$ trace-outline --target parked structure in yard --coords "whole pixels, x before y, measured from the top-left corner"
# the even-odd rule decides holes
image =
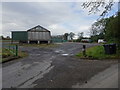
[[[28,38],[28,36],[27,31],[12,31],[12,41],[27,42]]]
[[[30,29],[26,32],[28,32],[28,43],[33,42],[37,42],[38,44],[41,43],[50,43],[51,39],[51,36],[50,31],[44,28],[39,25],[35,27]]]
[[[16,40],[20,42],[36,43],[40,44],[41,43],[50,43],[51,41],[51,35],[50,31],[46,29],[39,25],[37,26],[36,26],[26,31],[12,31],[12,40],[15,40],[16,42]]]

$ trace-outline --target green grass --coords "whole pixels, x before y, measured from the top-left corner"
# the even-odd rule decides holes
[[[101,44],[101,46],[96,46],[89,48],[86,50],[86,55],[88,56],[84,57],[86,56],[83,56],[82,52],[79,53],[75,56],[81,57],[79,58],[92,59],[120,59],[120,54],[118,51],[117,54],[115,54],[109,55],[105,54],[104,48]]]
[[[1,63],[5,62],[16,59],[21,58],[28,56],[29,55],[25,52],[20,51],[18,52],[18,56],[13,55],[8,49],[3,48],[1,52],[0,53],[1,59],[0,57],[0,62],[3,62]]]
[[[11,40],[0,40],[0,42],[11,42]]]

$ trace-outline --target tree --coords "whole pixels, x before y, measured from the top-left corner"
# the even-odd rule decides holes
[[[94,23],[95,24],[92,24],[90,32],[91,32],[91,38],[93,41],[97,41],[97,39],[101,39],[99,38],[104,39],[109,42],[114,42],[119,44],[120,42],[120,30],[118,28],[119,24],[120,25],[119,21],[118,21],[120,16],[120,12],[118,12],[118,13],[115,17],[114,15],[108,18],[103,19]]]
[[[10,36],[6,36],[6,39],[10,39]]]
[[[93,36],[98,35],[98,31],[97,28],[96,23],[93,23],[90,29],[90,35]]]
[[[120,43],[120,30],[118,28],[119,24],[120,25],[119,21],[118,21],[120,16],[120,12],[117,13],[119,14],[115,17],[113,17],[113,16],[109,18],[109,22],[106,27],[106,33],[105,37],[107,41],[113,41],[119,43]]]
[[[79,32],[78,35],[77,43],[78,42],[80,42],[83,37],[84,32],[83,34],[83,32]]]
[[[106,27],[106,32],[105,37],[108,42],[117,43],[118,47],[118,51],[120,52],[120,30],[118,28],[120,25],[119,21],[120,19],[120,12],[118,12],[117,16],[113,16],[109,18],[109,22]]]
[[[0,36],[0,39],[4,39],[4,36]]]
[[[81,39],[83,38],[83,34],[85,34],[83,32],[79,32],[78,34],[78,38]]]
[[[90,31],[90,35],[92,38],[94,42],[94,40],[97,41],[99,39],[105,39],[106,31],[106,29],[110,21],[111,18],[112,20],[114,16],[113,16],[109,18],[103,18],[99,20],[92,24]]]
[[[94,13],[100,12],[103,8],[102,14],[101,12],[100,16],[104,17],[111,9],[114,4],[113,0],[108,1],[110,2],[105,2],[105,0],[100,0],[98,1],[94,2],[96,1],[85,2],[81,5],[83,8],[84,9],[88,9],[89,13],[89,14]]]
[[[71,31],[69,35],[71,40],[73,40],[73,38],[75,34],[72,32]]]
[[[66,33],[63,35],[64,39],[64,40],[68,40],[68,38],[69,34],[67,33]]]
[[[91,36],[100,35],[98,34],[103,35],[105,34],[106,26],[108,22],[108,18],[104,18],[106,19],[100,19],[100,20],[95,22],[95,23],[92,24],[90,31],[90,34]]]
[[[96,29],[100,29],[95,27],[94,28],[94,24],[91,31],[93,30],[93,36],[91,37],[95,37],[99,36],[97,37],[102,36],[100,37],[105,36],[105,38],[107,41],[114,42],[118,44],[119,49],[120,51],[120,29],[119,31],[118,27],[120,24],[119,22],[120,18],[120,9],[119,11],[118,9],[117,14],[114,14],[111,18],[110,16],[107,20],[106,18],[105,21],[106,19],[105,24],[103,22],[100,24],[104,24],[104,27],[100,30],[102,30],[105,32],[103,33],[100,32]],[[94,1],[88,2],[86,2],[82,4],[83,9],[88,9],[90,15],[92,13],[98,13],[96,12],[102,11],[102,14],[101,12],[100,17],[105,18],[103,17],[107,15],[105,14],[108,14],[115,2],[113,2],[113,0],[108,1],[110,2],[105,2],[105,0],[100,0],[97,2],[92,2]],[[103,11],[101,10],[104,9]],[[98,21],[100,20],[99,18]],[[118,3],[120,3],[119,1]]]

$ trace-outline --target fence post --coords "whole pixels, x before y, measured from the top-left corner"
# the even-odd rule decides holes
[[[16,45],[16,53],[15,51],[17,57],[18,55],[18,45]]]
[[[87,57],[86,56],[86,45],[83,45],[83,50],[82,48],[83,54],[83,56]]]

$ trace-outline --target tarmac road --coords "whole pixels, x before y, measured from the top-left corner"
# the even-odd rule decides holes
[[[93,77],[86,83],[82,85],[77,84],[71,87],[76,88],[118,88],[118,64],[114,64],[116,65],[113,65],[109,68],[105,70],[104,71],[99,73]]]
[[[81,85],[87,81],[92,77],[98,73],[104,70],[112,65],[117,63],[117,61],[109,61],[87,60],[83,60],[75,57],[75,54],[82,50],[82,43],[64,43],[60,45],[60,46],[52,48],[47,48],[29,47],[20,47],[19,49],[23,51],[25,51],[29,53],[29,56],[25,58],[8,62],[3,64],[2,69],[2,79],[3,88],[27,88],[72,88],[72,86],[77,84],[78,82],[80,86]],[[93,46],[98,44],[86,44],[87,48]]]

